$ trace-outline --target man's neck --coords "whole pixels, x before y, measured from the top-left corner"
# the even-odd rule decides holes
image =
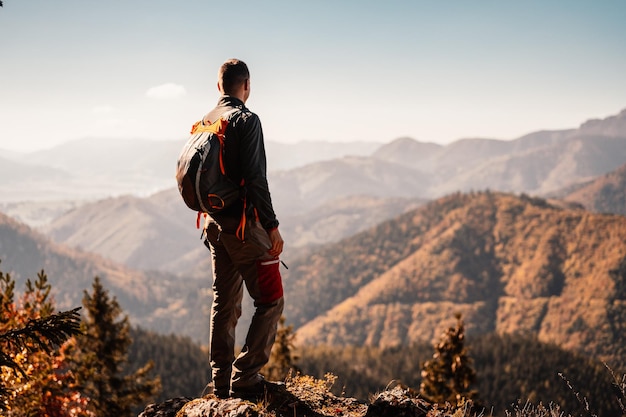
[[[237,98],[245,104],[246,101],[245,92],[243,90],[230,94],[223,94],[226,96]]]

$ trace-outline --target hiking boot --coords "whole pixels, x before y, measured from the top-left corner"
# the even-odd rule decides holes
[[[228,387],[224,388],[219,388],[215,389],[213,394],[218,398],[221,399],[228,399],[230,396],[230,391]]]
[[[263,379],[253,385],[241,387],[234,387],[231,391],[231,397],[254,402],[266,401],[271,402],[273,395],[282,390],[283,392],[285,389],[285,384],[281,382],[270,382]]]

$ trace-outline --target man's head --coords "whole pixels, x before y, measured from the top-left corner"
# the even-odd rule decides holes
[[[250,92],[250,77],[247,65],[243,61],[236,59],[230,59],[223,63],[218,72],[218,90],[223,94],[233,96],[239,98],[245,102],[249,96]]]

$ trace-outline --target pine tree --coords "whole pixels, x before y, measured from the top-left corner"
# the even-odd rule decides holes
[[[282,316],[278,324],[278,328],[275,342],[272,349],[269,361],[262,371],[266,379],[273,381],[284,381],[290,372],[299,371],[295,365],[295,361],[299,358],[293,354],[294,346],[294,341],[296,336],[293,330],[293,325],[285,326],[285,317]]]
[[[94,280],[92,293],[84,292],[83,303],[86,313],[82,326],[84,335],[77,338],[76,348],[73,354],[75,362],[76,372],[84,394],[90,398],[90,407],[98,416],[111,417],[119,417],[132,416],[133,407],[143,405],[147,400],[156,396],[160,389],[160,381],[157,377],[152,380],[149,376],[153,363],[148,363],[140,369],[130,373],[126,372],[128,350],[131,343],[129,321],[127,316],[120,318],[122,311],[115,297],[111,298],[103,287],[98,277]]]
[[[78,391],[74,376],[67,365],[63,351],[67,339],[79,333],[80,316],[77,309],[64,312],[54,313],[54,304],[50,297],[51,286],[47,281],[47,276],[42,270],[35,281],[27,280],[25,293],[15,302],[15,282],[9,275],[0,271],[0,410],[11,415],[44,415],[54,417],[65,417],[73,415],[90,415],[86,411],[87,399]]]
[[[434,403],[442,404],[449,403],[453,405],[459,405],[468,400],[476,400],[477,392],[469,388],[475,381],[476,375],[464,344],[465,339],[464,326],[460,313],[455,314],[457,321],[456,327],[450,327],[442,336],[439,342],[434,346],[435,350],[432,360],[426,361],[423,365],[421,374],[422,380],[420,387],[420,394],[426,399]]]

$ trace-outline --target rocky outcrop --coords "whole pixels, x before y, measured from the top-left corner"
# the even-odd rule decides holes
[[[380,393],[373,398],[369,405],[352,398],[338,397],[320,387],[319,383],[307,384],[289,384],[267,396],[265,400],[255,403],[234,398],[221,400],[211,394],[201,398],[192,399],[184,397],[169,400],[159,404],[150,404],[138,417],[267,417],[271,416],[298,417],[324,417],[329,416],[358,417],[441,417],[453,415],[453,412],[442,410],[415,396],[411,390],[398,386]]]

